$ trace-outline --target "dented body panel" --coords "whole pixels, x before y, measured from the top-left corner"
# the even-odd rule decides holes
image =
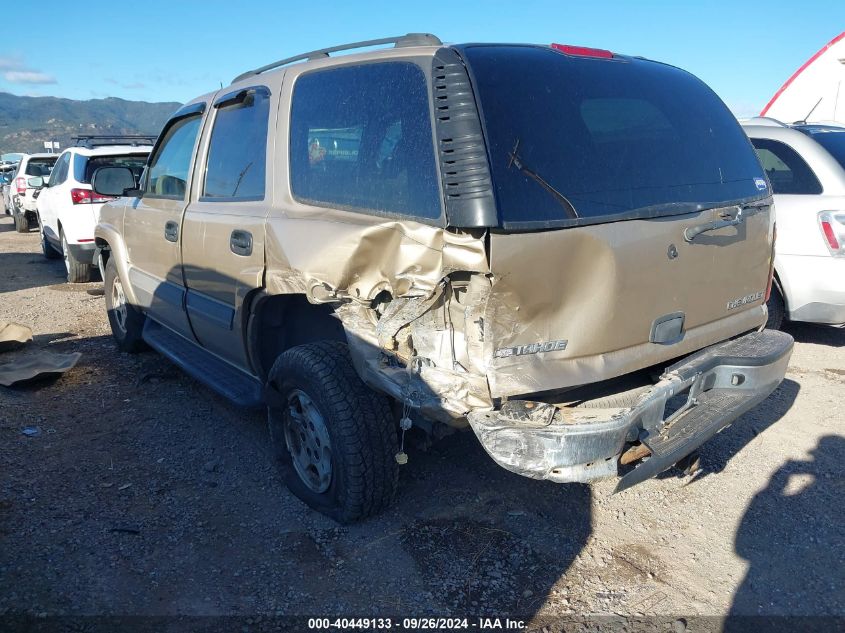
[[[686,243],[683,231],[718,217],[724,208],[677,217],[626,221],[536,233],[491,235],[491,271],[495,282],[485,315],[488,330],[486,355],[491,358],[488,375],[493,397],[515,396],[601,381],[673,359],[761,326],[765,321],[764,298],[770,268],[773,215],[768,209],[753,215],[738,227],[726,227]],[[683,323],[678,339],[663,343],[650,342],[655,320],[675,314]],[[565,339],[566,349],[530,354],[497,355],[496,350]],[[732,300],[752,294],[757,299],[733,310],[728,307]]]

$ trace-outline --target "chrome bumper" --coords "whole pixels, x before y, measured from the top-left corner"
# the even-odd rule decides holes
[[[484,448],[500,466],[524,476],[561,482],[584,482],[618,475],[619,458],[627,443],[639,441],[649,449],[650,455],[619,480],[616,491],[624,490],[669,468],[772,393],[784,378],[793,345],[792,337],[780,331],[763,330],[703,349],[666,369],[658,383],[642,396],[631,409],[584,409],[561,407],[546,403],[514,400],[506,402],[500,410],[472,412],[467,418]],[[685,404],[667,416],[667,402],[675,396],[686,393]]]

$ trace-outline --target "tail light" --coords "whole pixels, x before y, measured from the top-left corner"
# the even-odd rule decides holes
[[[75,188],[70,190],[71,199],[73,204],[82,204],[103,203],[115,199],[115,198],[107,196],[102,196],[89,189],[83,189]]]
[[[15,184],[16,190],[18,195],[24,195],[26,190],[26,177],[19,177],[15,179]]]
[[[826,245],[832,256],[845,256],[845,212],[822,211],[818,214],[819,227]]]
[[[587,57],[603,59],[612,59],[615,55],[610,51],[602,49],[601,49],[555,43],[551,44],[551,48],[567,55],[574,56]]]

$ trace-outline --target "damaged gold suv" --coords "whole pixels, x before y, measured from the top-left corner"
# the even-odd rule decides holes
[[[529,477],[570,483],[617,476],[620,490],[667,469],[771,393],[783,379],[792,347],[789,335],[762,329],[771,282],[774,223],[771,190],[750,143],[726,107],[702,81],[670,65],[583,47],[485,44],[443,45],[434,35],[412,34],[311,52],[244,73],[229,86],[187,103],[165,124],[138,186],[127,168],[104,167],[95,174],[95,190],[124,197],[103,207],[95,238],[110,323],[120,350],[137,351],[147,344],[238,404],[267,407],[273,448],[291,490],[312,507],[344,523],[370,515],[389,504],[397,488],[401,435],[413,424],[436,434],[445,427],[471,428],[492,458],[503,467]],[[337,57],[336,51],[383,46]]]

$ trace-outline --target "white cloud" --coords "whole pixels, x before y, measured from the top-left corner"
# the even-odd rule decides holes
[[[51,75],[42,72],[27,70],[9,70],[3,73],[4,79],[10,83],[29,84],[53,84],[57,83],[56,79]]]
[[[52,84],[57,83],[56,79],[51,75],[30,67],[26,64],[22,58],[17,56],[0,56],[0,71],[6,82],[20,84]]]

